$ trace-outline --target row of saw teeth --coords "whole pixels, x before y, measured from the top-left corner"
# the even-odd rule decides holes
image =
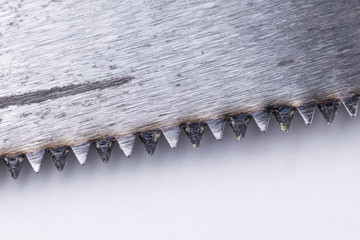
[[[179,126],[165,128],[123,136],[117,138],[111,137],[76,146],[66,146],[58,148],[49,148],[36,153],[21,154],[13,157],[3,156],[2,158],[10,173],[13,178],[17,180],[24,159],[28,160],[35,172],[39,172],[41,163],[45,152],[48,152],[56,167],[60,172],[64,169],[66,158],[71,149],[80,163],[84,164],[86,160],[91,143],[94,145],[102,160],[105,164],[109,161],[114,141],[117,141],[120,147],[128,158],[131,154],[137,135],[144,145],[146,150],[150,155],[154,154],[159,139],[162,132],[167,140],[171,148],[176,148],[182,127],[194,147],[199,147],[200,142],[205,128],[207,125],[217,140],[223,139],[222,138],[226,120],[235,133],[238,140],[244,139],[249,123],[252,117],[262,132],[266,132],[268,127],[271,112],[275,117],[276,121],[280,124],[281,130],[285,132],[289,130],[292,119],[296,109],[297,109],[307,125],[311,125],[316,105],[329,125],[333,122],[338,108],[341,101],[351,116],[355,117],[357,112],[360,96],[352,96],[354,97],[345,98],[341,100],[332,100],[326,103],[310,104],[295,108],[296,107],[287,106],[269,109],[250,114],[239,114],[211,120],[205,122],[185,123]]]

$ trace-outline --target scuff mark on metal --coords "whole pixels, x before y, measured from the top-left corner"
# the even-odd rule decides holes
[[[74,84],[62,87],[56,87],[46,90],[41,90],[34,92],[30,92],[18,95],[8,96],[4,97],[0,97],[0,109],[15,105],[19,106],[24,105],[39,103],[54,99],[71,96],[90,91],[97,90],[102,90],[108,88],[114,88],[130,82],[134,77],[123,77],[121,78],[113,78],[115,79],[79,84]]]

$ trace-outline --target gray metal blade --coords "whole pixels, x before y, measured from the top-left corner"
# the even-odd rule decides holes
[[[79,146],[101,139],[116,138],[126,155],[130,155],[134,139],[126,136],[140,136],[150,154],[154,152],[161,129],[169,129],[181,126],[199,126],[196,133],[189,128],[187,133],[195,147],[199,145],[204,125],[209,119],[222,119],[243,114],[254,116],[265,109],[271,109],[284,130],[288,130],[294,110],[309,104],[318,105],[360,95],[360,6],[358,0],[241,1],[237,0],[187,0],[179,1],[161,0],[157,1],[75,0],[52,1],[38,0],[21,2],[0,0],[0,133],[0,155],[14,157],[20,153],[27,154],[49,149],[59,170],[63,168],[67,151],[51,152],[62,146]],[[255,118],[262,131],[266,131],[268,118],[261,119]],[[292,109],[284,114],[277,111],[285,107]],[[334,113],[327,121],[333,121]],[[40,163],[34,167],[37,172]]]

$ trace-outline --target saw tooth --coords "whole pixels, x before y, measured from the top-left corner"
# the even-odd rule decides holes
[[[62,171],[64,168],[66,160],[66,158],[69,152],[70,148],[71,147],[65,146],[64,147],[60,147],[55,149],[54,148],[50,148],[49,147],[48,152],[56,167],[58,171]]]
[[[214,119],[207,121],[207,124],[213,134],[217,141],[222,139],[225,126],[225,119],[221,118],[217,119]]]
[[[3,160],[13,179],[17,179],[20,173],[21,168],[23,163],[24,155],[22,154],[19,155],[14,157],[4,157]]]
[[[74,146],[71,147],[73,151],[74,154],[81,165],[84,165],[86,161],[90,146],[90,143],[87,143],[85,144]]]
[[[120,147],[126,156],[126,157],[130,157],[131,154],[135,143],[136,137],[134,134],[130,134],[128,135],[124,135],[117,138],[117,141]]]
[[[190,140],[194,148],[198,148],[200,144],[201,139],[204,131],[205,127],[204,123],[200,122],[201,123],[188,123],[183,125],[183,129],[184,129],[186,134]]]
[[[236,135],[238,140],[240,140],[244,138],[246,134],[247,128],[252,116],[249,114],[239,114],[241,115],[232,116],[228,117],[228,121],[233,130]]]
[[[35,172],[38,173],[40,169],[41,163],[43,159],[45,151],[46,150],[43,150],[36,153],[30,153],[26,154],[26,156],[30,164]]]
[[[106,163],[108,163],[109,159],[110,160],[114,139],[111,137],[108,138],[103,140],[97,140],[93,142],[94,145],[103,162]]]
[[[252,116],[254,119],[260,130],[265,133],[267,132],[268,126],[270,120],[270,116],[271,110],[266,110],[258,112],[252,114]]]
[[[350,115],[351,117],[355,117],[357,114],[358,106],[359,104],[360,96],[352,96],[354,97],[350,97],[342,99],[342,103],[343,103],[346,109]]]
[[[282,131],[286,132],[289,131],[290,126],[292,121],[295,110],[295,109],[296,108],[287,106],[285,107],[281,107],[273,109],[272,111],[275,118],[280,125]]]
[[[307,125],[311,125],[313,118],[315,110],[315,103],[311,103],[313,104],[308,104],[297,108],[297,109],[304,120],[305,124]]]
[[[336,112],[337,114],[337,109],[340,104],[340,100],[333,100],[326,103],[322,103],[317,105],[324,118],[328,124],[332,124],[335,118]]]
[[[157,144],[161,134],[161,131],[159,130],[154,130],[152,131],[146,132],[142,132],[138,134],[139,137],[141,141],[144,145],[147,152],[151,155],[153,155],[155,151]]]
[[[170,128],[165,128],[161,129],[161,130],[169,144],[171,148],[175,149],[177,146],[181,130],[180,126],[176,126],[178,127]]]

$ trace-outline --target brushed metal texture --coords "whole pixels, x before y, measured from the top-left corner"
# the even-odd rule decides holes
[[[111,137],[116,139],[136,133],[177,126],[181,124],[220,118],[240,113],[251,114],[271,108],[288,106],[297,107],[312,103],[320,104],[331,99],[345,98],[360,94],[360,5],[358,0],[241,1],[237,0],[185,0],[181,1],[165,0],[152,1],[114,0],[58,0],[10,1],[0,0],[0,154],[30,153],[49,148],[56,149],[63,146],[78,146],[93,140]],[[262,128],[266,132],[266,122]]]

